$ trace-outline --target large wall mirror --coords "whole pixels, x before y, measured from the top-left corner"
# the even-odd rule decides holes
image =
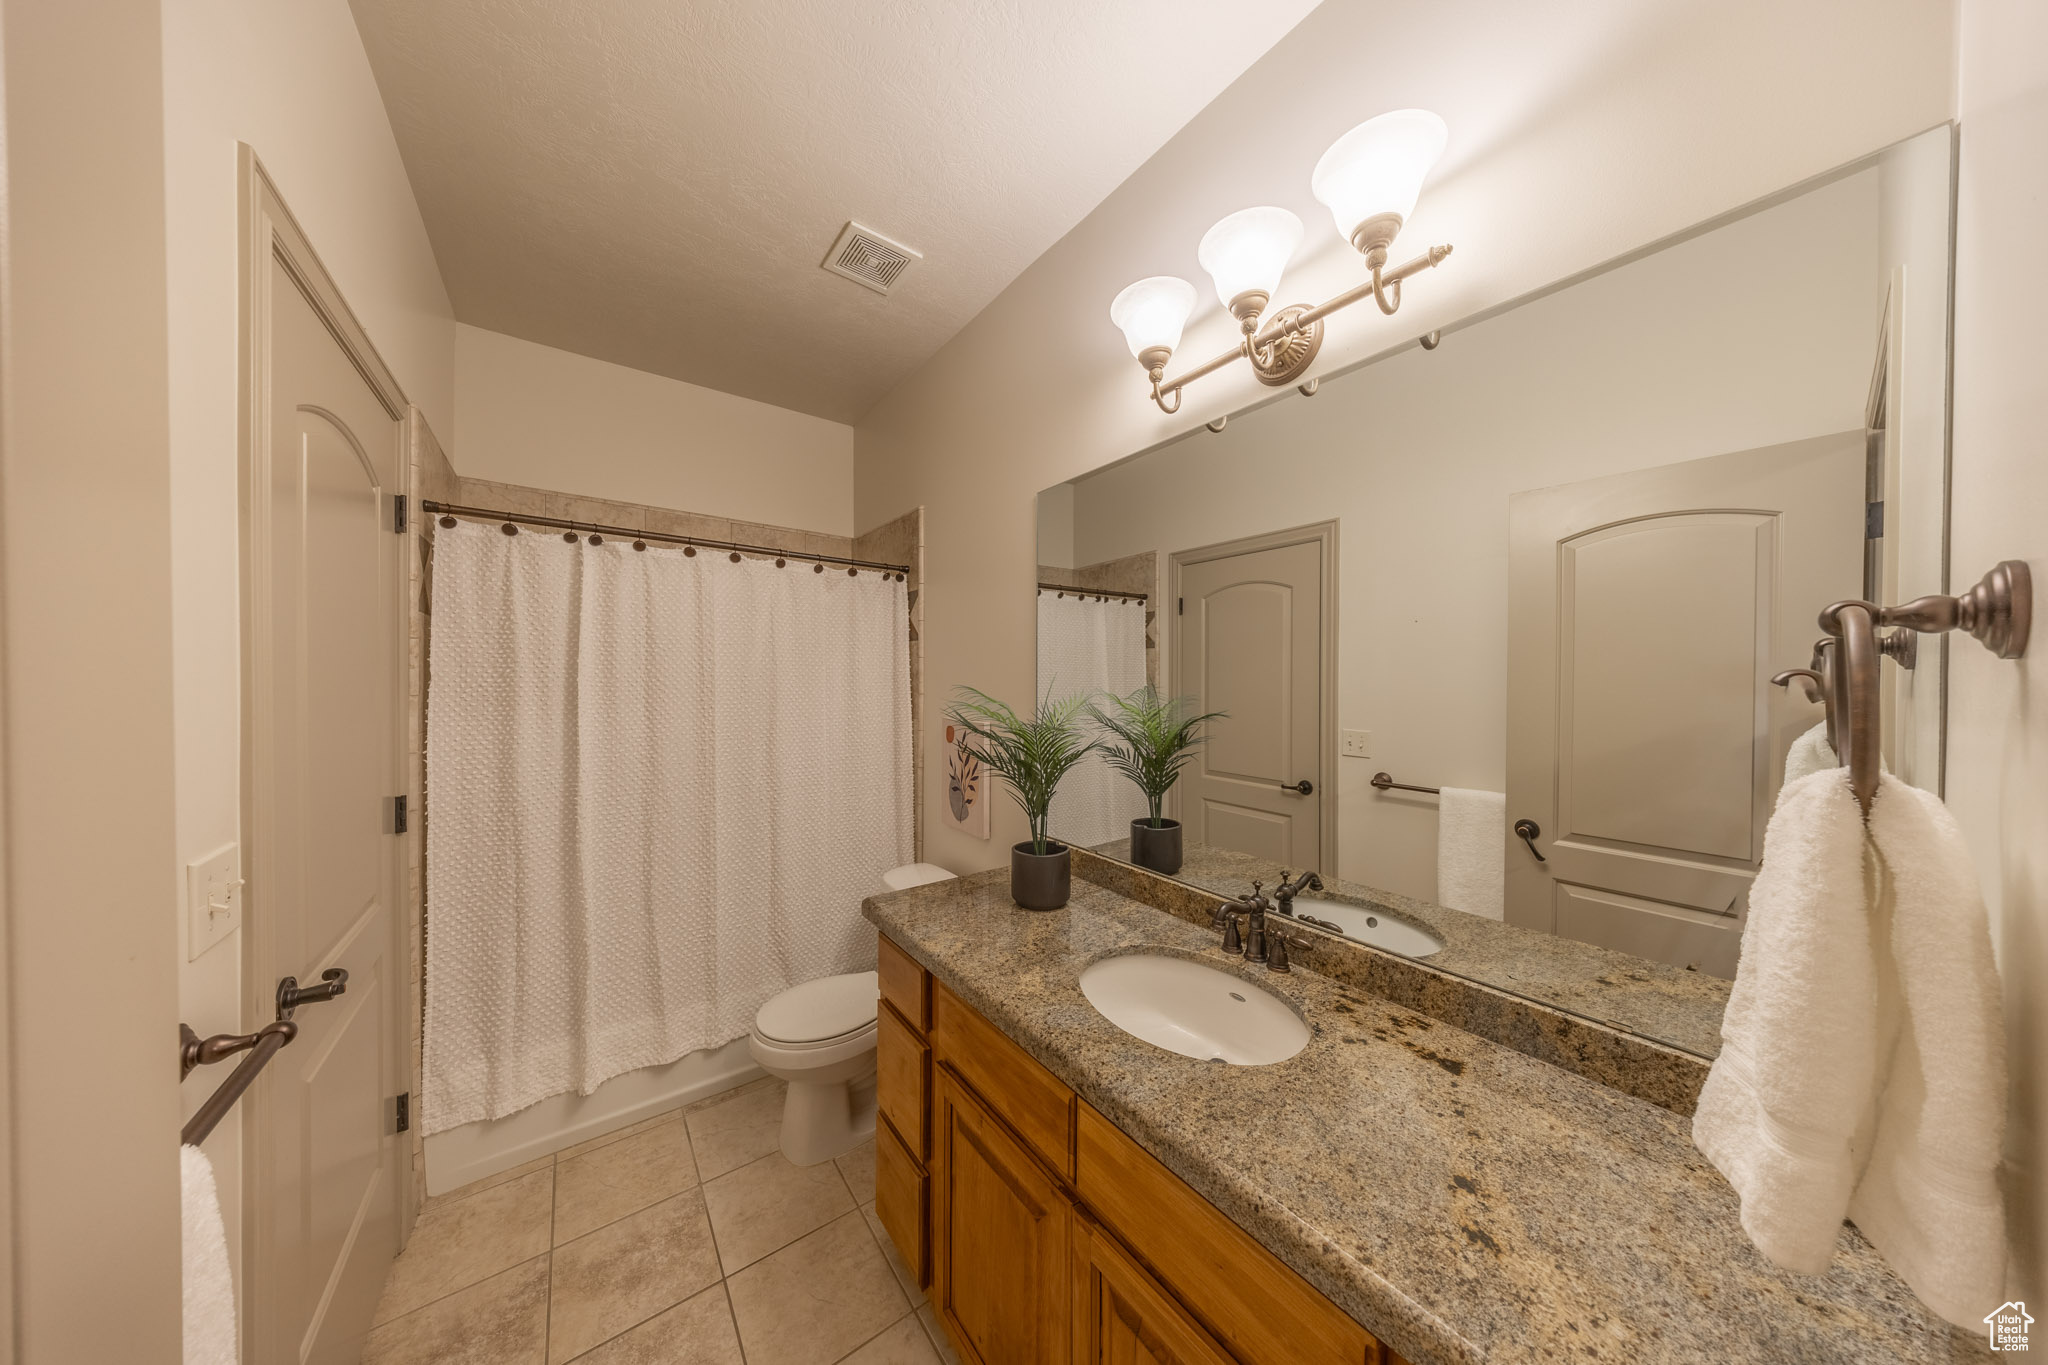
[[[1233,417],[1039,495],[1039,693],[1128,693],[1149,683],[1219,718],[1165,805],[1182,826],[1177,877],[1225,897],[1314,871],[1294,910],[1373,946],[1711,1057],[1767,821],[1787,768],[1827,761],[1806,679],[1771,680],[1811,664],[1824,605],[1945,591],[1953,130],[1945,126],[1556,286]],[[1885,761],[1906,781],[1940,790],[1945,647],[1933,637],[1884,661]],[[1092,759],[1055,799],[1050,829],[1061,840],[1125,859],[1146,798],[1123,776]]]

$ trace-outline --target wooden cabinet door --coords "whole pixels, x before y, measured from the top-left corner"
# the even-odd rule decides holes
[[[1199,1325],[1101,1228],[1077,1213],[1072,1236],[1073,1365],[1232,1365],[1230,1359]]]
[[[933,1115],[934,1297],[940,1315],[968,1365],[1066,1365],[1069,1346],[1071,1204],[1053,1178],[946,1067],[937,1068]]]

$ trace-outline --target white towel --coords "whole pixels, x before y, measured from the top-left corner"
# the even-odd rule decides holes
[[[1741,1196],[1741,1222],[1757,1247],[1780,1266],[1805,1273],[1822,1273],[1829,1264],[1857,1173],[1851,1140],[1869,1105],[1876,1054],[1876,981],[1865,886],[1863,822],[1844,771],[1815,773],[1783,789],[1766,833],[1764,858],[1752,886],[1738,969],[1721,1028],[1723,1043],[1699,1097],[1693,1128],[1694,1142]]]
[[[1985,1303],[1999,1302],[2004,1262],[2003,1216],[1995,1179],[2003,1133],[2004,1064],[1998,993],[1983,905],[1962,839],[1937,799],[1883,776],[1867,830],[1842,770],[1829,770],[1787,785],[1767,831],[1764,861],[1752,889],[1738,973],[1723,1020],[1723,1046],[1700,1096],[1693,1129],[1696,1144],[1738,1190],[1743,1228],[1767,1257],[1787,1269],[1816,1275],[1827,1270],[1844,1216],[1852,1217],[1901,1276],[1935,1312],[1961,1325],[1974,1325]]]
[[[1787,789],[1801,778],[1816,772],[1837,767],[1839,759],[1826,739],[1826,723],[1818,723],[1794,740],[1787,754],[1782,786]]]
[[[183,1358],[185,1365],[234,1365],[237,1360],[237,1326],[233,1282],[214,1174],[208,1158],[194,1145],[181,1145],[183,1292]]]
[[[1441,791],[1438,828],[1437,901],[1440,905],[1497,920],[1503,919],[1503,894],[1505,819],[1505,796],[1498,792],[1444,787]]]
[[[1936,796],[1884,776],[1868,824],[1881,861],[1885,891],[1875,923],[1897,971],[1896,1017],[1880,1021],[1890,1049],[1880,1052],[1874,1140],[1847,1213],[1927,1306],[1953,1323],[1976,1330],[1986,1307],[2002,1302],[2006,1256],[2003,1205],[1997,1178],[2003,1146],[2007,1084],[2000,990],[1985,907],[1969,851],[1950,813]]]

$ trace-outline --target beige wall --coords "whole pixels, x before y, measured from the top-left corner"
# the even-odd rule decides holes
[[[238,393],[238,141],[251,144],[397,380],[451,447],[454,422],[452,312],[346,0],[179,0],[162,6],[163,142],[169,283],[171,489],[173,502],[171,588],[175,612],[177,851],[163,875],[183,892],[185,864],[239,838]],[[240,1018],[239,938],[232,936],[187,964],[180,914],[181,1003],[187,1020],[203,1034],[261,1023]],[[231,1244],[239,1245],[239,1124],[229,1121],[207,1145],[221,1177]],[[206,1097],[201,1077],[182,1096],[188,1111]]]
[[[675,508],[721,517],[843,535],[853,534],[853,429],[838,423],[462,324],[456,331],[456,398],[464,439],[455,461],[464,476],[616,501]]]
[[[9,0],[2,7],[5,112],[0,277],[0,489],[4,489],[1,715],[5,718],[5,1061],[9,1093],[0,1142],[7,1159],[0,1358],[30,1362],[176,1361],[180,1343],[178,1094],[172,1058],[178,1011],[172,880],[170,503],[167,434],[162,70],[155,0]]]
[[[1367,781],[1378,770],[1418,784],[1505,790],[1510,493],[1861,428],[1884,284],[1878,256],[1880,172],[1875,167],[1445,337],[1434,353],[1414,348],[1324,384],[1314,399],[1284,401],[1074,483],[1073,552],[1081,564],[1154,548],[1163,554],[1328,519],[1338,520],[1338,724],[1373,733],[1371,756],[1338,761],[1338,875],[1425,899],[1436,898],[1436,803],[1378,796]],[[1175,618],[1169,602],[1161,642],[1170,661]],[[1947,201],[1945,176],[1934,190],[1938,212]]]
[[[1363,356],[1563,277],[1935,125],[1951,113],[1951,11],[1947,4],[1897,0],[1860,7],[1850,23],[1834,8],[1766,4],[1584,5],[1562,26],[1550,10],[1464,0],[1391,16],[1376,6],[1326,5],[1316,11],[856,426],[856,525],[865,526],[921,501],[928,514],[928,691],[938,700],[963,681],[1021,699],[1033,680],[1034,493],[1154,443],[1243,404],[1256,386],[1241,376],[1204,382],[1177,418],[1161,418],[1144,400],[1141,376],[1106,316],[1108,301],[1130,279],[1166,271],[1204,283],[1204,311],[1190,327],[1182,354],[1201,358],[1227,344],[1229,331],[1192,257],[1201,232],[1220,215],[1249,203],[1298,204],[1312,236],[1282,295],[1318,299],[1360,279],[1360,267],[1306,191],[1309,172],[1326,143],[1357,119],[1405,103],[1429,104],[1451,121],[1453,147],[1399,247],[1451,240],[1458,254],[1415,286],[1397,318],[1354,307],[1332,325],[1325,365]],[[993,865],[1023,828],[1010,803],[997,804],[997,835],[986,844],[934,823],[926,856],[959,870]],[[1361,106],[1357,72],[1374,70],[1373,95]],[[928,794],[939,800],[944,771],[928,764]]]
[[[2042,446],[2043,413],[2048,411],[2048,349],[2042,342],[2042,320],[2048,316],[2048,263],[2041,250],[2041,226],[2048,202],[2048,11],[2032,0],[1964,0],[1959,31],[1961,162],[1959,190],[1953,450],[1952,582],[1963,588],[1999,558],[2025,558],[2037,584],[2034,643],[2026,661],[2000,662],[1968,640],[1954,641],[1948,802],[1972,843],[1993,915],[2006,1003],[2013,1086],[2007,1148],[2013,1168],[2011,1216],[2018,1273],[2007,1293],[2037,1306],[2048,1297],[2048,613],[2039,605],[2048,595],[2048,462]]]

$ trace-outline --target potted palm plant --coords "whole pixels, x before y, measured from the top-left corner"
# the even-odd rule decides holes
[[[1020,907],[1037,910],[1059,909],[1067,903],[1071,884],[1071,862],[1068,848],[1047,838],[1048,811],[1059,781],[1083,758],[1100,745],[1084,736],[1079,719],[1088,702],[1084,695],[1055,701],[1048,695],[1030,720],[1021,718],[1006,704],[975,689],[959,687],[945,718],[962,730],[960,746],[1003,781],[1028,818],[1031,838],[1013,846],[1011,861],[1012,897]]]
[[[1163,801],[1178,779],[1182,768],[1205,738],[1202,726],[1228,713],[1188,714],[1190,698],[1163,697],[1149,683],[1126,696],[1108,695],[1107,706],[1090,706],[1089,715],[1106,736],[1099,741],[1107,761],[1137,785],[1146,797],[1150,816],[1131,821],[1131,860],[1136,865],[1170,875],[1178,871],[1184,858],[1181,822],[1162,818]]]

